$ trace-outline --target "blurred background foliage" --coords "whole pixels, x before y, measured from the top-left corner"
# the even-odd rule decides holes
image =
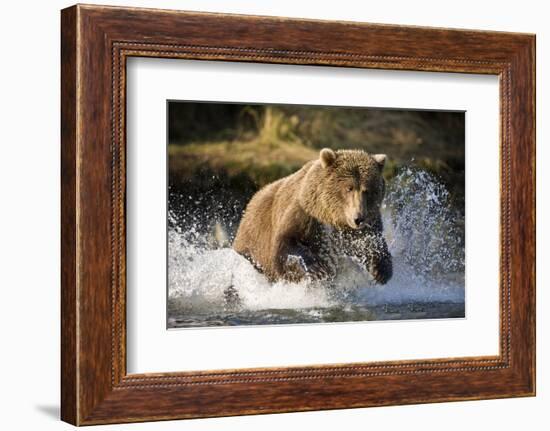
[[[316,158],[320,149],[326,147],[337,149],[362,149],[371,153],[385,153],[389,158],[383,175],[388,179],[392,178],[404,166],[415,166],[426,170],[437,176],[450,192],[453,205],[462,212],[464,211],[465,135],[465,116],[463,112],[426,111],[362,108],[327,107],[294,105],[259,105],[220,103],[205,103],[170,101],[168,107],[168,131],[169,181],[171,193],[212,193],[213,188],[239,195],[245,200],[262,186],[295,171],[308,161]]]

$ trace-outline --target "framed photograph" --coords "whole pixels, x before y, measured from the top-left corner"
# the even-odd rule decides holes
[[[81,5],[62,10],[62,113],[62,350],[61,415],[66,422],[82,425],[528,396],[535,395],[535,35]]]

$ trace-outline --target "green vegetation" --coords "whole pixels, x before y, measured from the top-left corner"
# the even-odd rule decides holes
[[[199,170],[207,169],[216,172],[222,172],[230,177],[245,175],[249,176],[252,181],[260,187],[297,170],[305,163],[317,157],[317,151],[299,144],[280,142],[268,144],[264,144],[259,140],[245,142],[231,141],[196,143],[185,145],[169,145],[169,161],[171,182],[176,183],[187,179]]]
[[[295,171],[308,161],[316,158],[320,148],[327,147],[335,149],[362,149],[371,153],[387,153],[388,162],[384,173],[387,179],[393,177],[401,166],[415,165],[434,173],[445,183],[457,205],[464,207],[464,113],[391,110],[384,109],[295,106],[291,105],[249,105],[214,103],[171,102],[169,106],[169,178],[171,187],[178,188],[191,184],[208,181],[208,177],[223,177],[232,189],[255,189]]]

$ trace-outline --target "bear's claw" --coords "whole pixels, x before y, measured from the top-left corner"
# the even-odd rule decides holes
[[[386,284],[391,278],[393,274],[393,269],[391,259],[387,259],[377,263],[377,264],[372,266],[370,272],[373,277],[375,281],[381,284]]]

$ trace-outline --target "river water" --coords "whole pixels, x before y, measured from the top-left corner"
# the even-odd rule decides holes
[[[382,210],[385,236],[394,260],[394,275],[388,284],[381,286],[374,283],[371,276],[343,255],[339,260],[338,275],[333,282],[270,283],[245,259],[230,248],[231,239],[238,224],[238,216],[244,204],[231,198],[199,202],[195,196],[179,196],[178,205],[170,205],[168,236],[168,328],[179,328],[247,325],[319,323],[384,320],[452,318],[464,317],[464,215],[451,205],[449,194],[443,185],[427,172],[411,168],[405,168],[387,184],[387,191]],[[228,287],[232,294],[228,296]]]

